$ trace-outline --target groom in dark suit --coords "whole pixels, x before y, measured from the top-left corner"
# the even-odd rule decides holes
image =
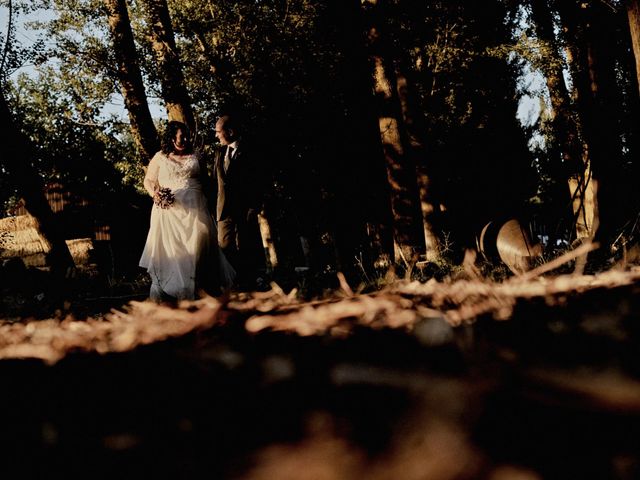
[[[261,196],[260,180],[254,152],[248,144],[241,137],[240,127],[231,115],[223,115],[216,122],[215,133],[222,147],[216,153],[214,161],[216,196],[216,206],[215,213],[218,230],[218,244],[237,273],[237,281],[240,287],[254,288],[258,274],[257,269],[264,265],[264,253],[262,249],[257,217],[260,208]]]

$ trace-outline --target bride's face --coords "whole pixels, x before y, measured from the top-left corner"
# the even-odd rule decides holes
[[[173,145],[176,152],[179,153],[185,150],[187,146],[187,140],[182,130],[178,130],[175,137],[173,141]]]

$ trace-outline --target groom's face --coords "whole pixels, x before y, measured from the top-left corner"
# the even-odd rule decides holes
[[[233,130],[227,129],[223,121],[218,121],[216,124],[215,133],[221,145],[226,146],[233,142]]]

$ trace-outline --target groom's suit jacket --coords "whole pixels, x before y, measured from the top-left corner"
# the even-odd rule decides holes
[[[237,149],[232,158],[226,171],[223,166],[228,147],[222,147],[216,151],[214,159],[215,181],[214,188],[216,192],[216,221],[231,218],[240,222],[245,221],[249,210],[257,208],[259,193],[256,164],[252,151],[243,142],[238,142]]]

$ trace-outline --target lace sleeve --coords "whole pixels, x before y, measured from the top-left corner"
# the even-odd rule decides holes
[[[153,196],[157,187],[158,183],[158,177],[159,169],[161,158],[161,152],[157,152],[152,159],[147,167],[145,176],[144,181],[144,186],[148,193]]]

